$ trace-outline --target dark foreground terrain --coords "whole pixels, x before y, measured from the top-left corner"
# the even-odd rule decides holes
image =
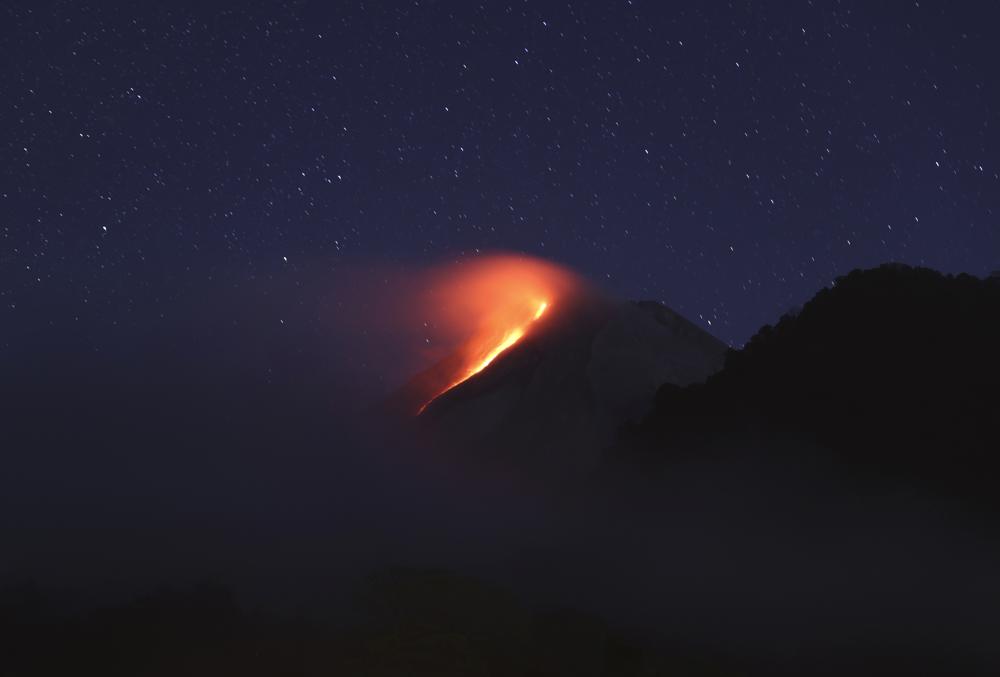
[[[44,354],[12,376],[4,401],[11,450],[3,485],[3,584],[0,588],[0,675],[702,675],[999,674],[1000,547],[997,440],[1000,427],[1000,283],[892,265],[845,276],[774,327],[765,327],[704,384],[661,387],[647,416],[624,429],[597,469],[576,485],[541,482],[546,500],[535,501],[516,478],[487,484],[453,469],[433,475],[405,448],[389,455],[344,433],[343,419],[332,420],[313,361],[262,386],[240,370],[230,336],[196,369],[190,353],[156,367],[137,346],[126,366],[66,368],[39,376]],[[348,594],[331,595],[332,581],[343,581]]]
[[[623,631],[594,616],[569,609],[532,609],[507,590],[454,574],[429,570],[391,570],[372,577],[359,592],[351,621],[345,623],[275,615],[241,607],[227,588],[213,584],[159,590],[126,603],[81,612],[70,611],[29,584],[4,590],[0,599],[3,662],[2,675],[13,677],[83,674],[116,676],[227,675],[487,676],[504,675],[581,677],[783,675],[989,674],[988,668],[961,655],[942,656],[913,645],[872,645],[846,634],[835,642],[836,648],[823,653],[801,653],[791,645],[782,656],[761,660],[670,639],[651,641],[647,633]]]

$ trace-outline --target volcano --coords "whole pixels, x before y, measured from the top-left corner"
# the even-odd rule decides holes
[[[514,465],[558,468],[561,474],[571,467],[583,472],[592,469],[620,426],[643,416],[649,409],[658,388],[665,383],[684,386],[703,381],[722,367],[728,349],[723,343],[667,307],[655,302],[617,302],[593,292],[578,290],[552,301],[539,301],[522,322],[496,335],[486,358],[470,369],[464,347],[412,378],[392,399],[396,408],[414,415],[416,426],[439,448],[452,449],[464,456],[491,458]]]

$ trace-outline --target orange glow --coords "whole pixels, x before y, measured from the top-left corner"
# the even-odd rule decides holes
[[[526,324],[510,329],[494,347],[488,350],[487,354],[477,363],[475,363],[461,379],[451,386],[452,387],[481,371],[494,361],[494,359],[522,338],[525,334],[530,323],[540,318],[547,308],[549,304],[544,301],[539,303],[538,307],[530,321]]]
[[[427,394],[417,413],[421,412],[434,400],[485,369],[501,355],[529,334],[533,327],[559,299],[580,286],[578,278],[564,269],[541,260],[514,256],[489,256],[439,269],[435,272],[421,305],[431,320],[424,325],[432,325],[436,330],[457,340],[449,352],[448,358],[442,362],[444,372],[435,371],[436,387],[428,383]]]
[[[488,343],[482,346],[486,353],[476,361],[472,363],[459,378],[450,384],[421,407],[418,413],[422,413],[425,408],[436,398],[467,380],[487,367],[501,354],[524,337],[531,323],[539,319],[544,313],[548,307],[548,302],[543,301],[538,303],[537,308],[527,322],[506,331],[498,343],[491,347]]]

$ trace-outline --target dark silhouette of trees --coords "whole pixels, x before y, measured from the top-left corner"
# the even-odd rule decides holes
[[[352,677],[458,677],[491,676],[550,677],[628,677],[633,675],[702,674],[732,674],[699,667],[713,665],[712,659],[688,657],[684,651],[656,651],[613,631],[600,619],[568,610],[531,609],[507,590],[444,570],[394,568],[373,575],[359,588],[353,616],[345,622],[301,618],[291,619],[240,608],[227,588],[213,584],[161,590],[123,604],[73,613],[60,608],[32,584],[0,589],[0,673],[6,677],[36,677],[72,674],[142,677],[177,675],[305,676],[348,675]]]
[[[800,439],[818,443],[860,473],[912,480],[960,495],[993,501],[991,486],[997,470],[1000,426],[1000,281],[963,275],[949,276],[924,268],[887,264],[875,269],[853,271],[819,293],[797,313],[784,316],[775,326],[764,326],[743,349],[729,353],[724,369],[705,384],[683,389],[665,385],[659,392],[652,412],[639,424],[625,431],[625,440],[614,452],[616,456],[664,461],[683,450],[751,436]]]

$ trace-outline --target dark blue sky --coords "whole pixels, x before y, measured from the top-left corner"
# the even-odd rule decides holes
[[[992,3],[921,2],[809,2],[379,3],[245,2],[224,11],[213,3],[6,2],[0,12],[0,135],[0,326],[8,329],[0,347],[10,348],[15,331],[82,323],[96,336],[208,289],[284,284],[370,261],[418,264],[498,249],[524,251],[565,263],[624,297],[660,299],[735,346],[844,272],[890,260],[982,275],[1000,266],[1000,78],[994,38],[1000,12]],[[299,317],[329,327],[329,318]]]

